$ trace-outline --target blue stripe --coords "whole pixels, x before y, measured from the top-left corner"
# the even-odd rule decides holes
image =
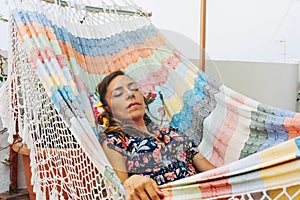
[[[34,22],[39,23],[52,29],[56,36],[58,40],[60,40],[65,44],[66,42],[70,42],[73,48],[81,54],[89,56],[101,56],[116,53],[123,49],[127,48],[132,45],[143,44],[145,40],[154,36],[158,36],[158,31],[154,25],[144,26],[136,30],[132,31],[124,31],[120,33],[117,33],[110,37],[102,38],[94,38],[88,39],[75,36],[69,32],[66,28],[57,26],[50,21],[45,14],[29,11],[12,11],[16,24],[21,21],[24,25],[27,22],[32,24]]]
[[[203,73],[199,71],[198,74],[198,78],[197,76],[194,80],[194,88],[185,92],[182,98],[183,98],[184,104],[182,109],[179,113],[172,116],[172,119],[170,123],[170,126],[177,127],[182,131],[183,131],[187,130],[190,126],[192,122],[192,110],[194,105],[205,97],[205,94],[203,88],[207,83],[207,76],[203,76]]]
[[[295,142],[299,150],[300,150],[300,137],[296,137],[298,138],[295,138]]]
[[[265,128],[268,134],[268,138],[264,144],[259,148],[259,151],[271,147],[288,140],[289,136],[288,131],[285,129],[284,124],[284,117],[281,117],[273,115],[267,115],[267,116],[265,119]]]
[[[291,111],[281,109],[275,108],[274,113],[275,115],[283,117],[287,117],[292,118],[294,117],[296,113]]]

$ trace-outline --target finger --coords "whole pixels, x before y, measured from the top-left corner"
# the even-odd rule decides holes
[[[163,199],[165,196],[164,192],[159,189],[156,189],[156,191],[160,199]]]
[[[152,200],[148,195],[145,190],[143,191],[139,191],[138,194],[139,199],[144,200],[144,199],[147,200]]]
[[[154,186],[156,192],[160,198],[164,198],[165,195],[163,191],[161,191],[161,190],[158,186],[156,182],[157,181],[155,181],[152,179],[150,179],[152,183]]]
[[[137,192],[136,193],[133,189],[132,191],[126,192],[126,200],[144,200],[141,198],[140,197]]]
[[[138,195],[135,191],[135,189],[133,185],[131,184],[125,183],[127,184],[124,184],[126,192],[126,200],[140,200],[139,196]]]
[[[136,186],[132,184],[126,184],[126,200],[150,200],[150,197],[149,199],[148,195],[145,190],[145,186],[142,185],[144,184],[142,184],[138,186]]]
[[[130,195],[126,195],[126,200],[144,200],[142,199],[138,196],[139,195],[134,194],[128,194]]]
[[[160,198],[159,194],[157,192],[157,185],[154,181],[154,183],[151,181],[149,181],[146,186],[145,189],[147,194],[151,200],[159,200]]]

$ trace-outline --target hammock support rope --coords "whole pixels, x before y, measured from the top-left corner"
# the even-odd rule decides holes
[[[112,8],[117,6],[116,5],[115,3],[114,5],[111,9],[106,8],[102,8],[93,6],[87,6],[89,5],[84,6],[84,9],[90,12],[94,12],[111,13],[123,15],[134,15],[138,14],[144,16],[150,17],[151,15],[151,13],[147,13],[139,9],[135,10],[129,10],[114,8]],[[59,0],[58,5],[63,6],[70,6],[67,1],[61,0]],[[48,3],[56,3],[56,1],[54,0],[42,0]]]

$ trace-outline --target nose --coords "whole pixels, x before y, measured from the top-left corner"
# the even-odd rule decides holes
[[[134,91],[127,89],[126,93],[127,92],[126,94],[127,96],[127,99],[130,99],[135,97],[134,92]]]

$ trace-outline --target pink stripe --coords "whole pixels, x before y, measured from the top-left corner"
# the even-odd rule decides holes
[[[150,92],[154,92],[156,86],[165,84],[168,79],[169,74],[169,70],[171,69],[175,70],[177,66],[181,61],[180,56],[175,52],[170,56],[169,56],[167,60],[162,62],[162,67],[158,71],[147,74],[146,78],[138,82],[139,88],[142,94],[147,94]]]
[[[120,70],[127,68],[130,64],[137,63],[139,59],[149,57],[153,55],[153,50],[158,49],[162,46],[166,45],[163,35],[159,33],[155,36],[145,39],[144,43],[136,45],[132,44],[132,45],[118,52],[113,54],[109,54],[102,56],[87,56],[80,53],[72,47],[70,43],[63,44],[61,40],[58,40],[52,28],[42,26],[38,23],[31,24],[29,23],[24,24],[20,21],[18,24],[18,32],[21,38],[22,42],[24,42],[26,34],[31,40],[33,35],[37,37],[40,35],[45,35],[50,40],[57,41],[63,54],[67,56],[68,60],[71,58],[75,58],[77,62],[82,69],[88,73],[92,74],[101,75],[109,73],[113,71]],[[38,44],[34,41],[30,42],[38,48],[46,48],[43,46],[37,46]],[[36,39],[39,40],[39,38]]]
[[[242,105],[243,105],[243,103],[244,97],[235,92],[234,92],[230,95],[231,99],[226,102],[226,107],[227,112],[222,124],[217,130],[214,134],[215,135],[213,143],[214,145],[212,154],[210,158],[210,161],[216,166],[223,166],[225,163],[225,156],[228,145],[237,127],[239,116],[238,111],[238,107]]]
[[[224,195],[231,194],[232,192],[232,186],[228,183],[228,179],[222,179],[211,182],[203,183],[199,185],[199,187],[202,193],[202,198],[209,198],[216,197]]]
[[[200,173],[199,179],[198,183],[201,184],[202,182],[206,182],[211,181],[215,179],[217,179],[224,178],[226,174],[230,172],[229,170],[229,166],[228,165],[224,165],[224,166],[219,167],[212,170],[207,171]]]
[[[206,171],[196,175],[197,177],[196,183],[190,183],[190,185],[194,185],[194,186],[199,188],[199,191],[193,191],[193,193],[202,191],[201,192],[203,197],[213,197],[217,196],[221,194],[231,194],[232,192],[232,188],[230,184],[228,182],[229,178],[224,178],[229,171],[229,169],[228,165],[222,167],[216,168],[212,170]],[[163,189],[164,193],[165,194],[164,199],[169,199],[171,200],[175,194],[173,194],[173,187],[172,183],[171,183],[164,185],[158,187],[162,189]],[[175,187],[178,192],[181,186],[175,186]],[[184,193],[184,188],[182,191],[183,195]]]

